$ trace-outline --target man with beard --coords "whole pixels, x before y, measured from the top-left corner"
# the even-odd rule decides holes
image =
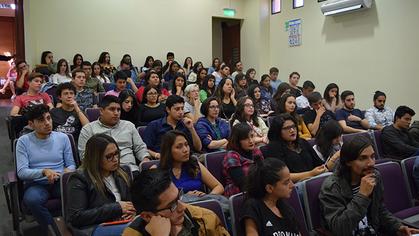
[[[336,119],[339,123],[343,129],[344,133],[356,133],[363,132],[370,128],[370,127],[361,110],[355,108],[355,100],[354,93],[351,91],[347,90],[341,93],[341,99],[344,104],[343,108],[336,111]]]
[[[393,112],[391,108],[385,106],[386,98],[386,94],[380,91],[376,91],[373,98],[374,106],[374,107],[367,110],[365,114],[365,118],[369,121],[369,125],[372,129],[381,130],[386,126],[393,124],[393,116],[394,116]]]
[[[325,228],[331,231],[332,235],[338,235],[342,236],[351,235],[410,235],[419,231],[402,225],[399,220],[392,215],[385,207],[383,201],[383,184],[380,174],[374,169],[375,161],[375,153],[370,139],[361,136],[343,144],[341,151],[340,164],[336,172],[325,180],[322,186],[319,197]]]
[[[381,139],[383,146],[383,151],[385,155],[401,160],[408,157],[413,156],[419,155],[419,143],[413,139],[408,131],[412,118],[416,113],[410,108],[406,106],[399,106],[396,110],[394,118],[394,124],[386,127],[382,131]]]

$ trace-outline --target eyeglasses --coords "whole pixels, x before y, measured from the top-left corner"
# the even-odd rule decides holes
[[[120,157],[120,152],[119,150],[117,151],[116,152],[105,155],[106,160],[108,161],[112,161],[114,158],[118,160]]]
[[[283,126],[282,130],[288,131],[292,130],[290,129],[296,130],[296,125],[292,125],[284,127]]]
[[[183,189],[179,189],[177,198],[172,202],[170,204],[168,207],[161,209],[159,209],[155,211],[156,213],[159,212],[166,210],[170,210],[171,213],[175,212],[179,204],[179,201],[181,201],[183,197],[184,194]]]
[[[220,109],[220,106],[212,105],[213,106],[209,106],[209,109]]]
[[[155,92],[150,92],[152,93],[147,93],[147,96],[156,96],[159,94]]]

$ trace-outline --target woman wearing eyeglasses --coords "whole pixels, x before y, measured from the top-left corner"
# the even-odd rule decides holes
[[[268,134],[269,144],[260,148],[265,158],[277,158],[284,162],[285,162],[291,173],[291,179],[294,183],[311,177],[316,176],[327,171],[327,168],[311,146],[307,141],[298,137],[298,129],[297,122],[294,116],[284,113],[277,116],[272,120]]]
[[[87,141],[84,159],[82,165],[78,171],[70,177],[67,184],[66,209],[66,221],[74,235],[92,235],[91,232],[96,231],[92,234],[102,235],[103,227],[94,228],[101,223],[122,220],[132,220],[136,212],[130,197],[130,177],[119,165],[120,152],[116,141],[111,137],[105,134],[96,134]],[[121,227],[124,225],[116,225],[111,227],[106,227],[106,231],[112,231],[114,227]]]
[[[139,126],[145,126],[149,123],[154,120],[159,119],[165,116],[165,104],[159,102],[160,91],[156,88],[151,85],[149,85],[145,87],[143,95],[142,104],[141,103],[137,112],[139,112]]]
[[[196,158],[191,155],[187,137],[182,131],[173,130],[168,132],[162,137],[161,146],[161,152],[159,168],[169,171],[172,180],[176,187],[183,190],[186,194],[201,197],[205,195],[205,186],[210,190],[210,194],[221,195],[224,191],[222,184],[209,172],[207,168],[200,163]]]
[[[204,152],[212,152],[217,151],[221,149],[225,149],[228,143],[228,137],[230,134],[230,127],[228,123],[223,119],[219,118],[220,106],[216,97],[210,97],[205,100],[202,104],[200,110],[201,114],[205,116],[200,118],[199,118],[196,125],[196,129],[197,133],[201,140]]]
[[[232,117],[230,121],[231,126],[234,126],[240,123],[247,123],[251,127],[254,134],[254,141],[256,145],[264,143],[268,143],[267,135],[269,129],[266,125],[262,118],[258,116],[258,114],[255,110],[253,101],[250,97],[246,96],[241,98],[238,100],[236,110]]]

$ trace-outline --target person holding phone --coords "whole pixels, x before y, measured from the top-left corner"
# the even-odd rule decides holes
[[[120,166],[120,150],[116,141],[111,137],[103,133],[93,135],[87,142],[82,165],[80,169],[68,179],[66,194],[67,192],[66,220],[69,227],[74,235],[110,235],[103,232],[117,230],[121,231],[120,227],[124,227],[123,225],[105,226],[98,226],[100,223],[124,220],[132,220],[135,216],[136,211],[131,201],[130,192],[131,181],[128,166]]]
[[[319,197],[321,210],[326,229],[331,231],[332,235],[406,235],[410,235],[415,233],[419,233],[418,229],[410,228],[401,224],[400,220],[393,216],[385,207],[383,201],[383,196],[384,192],[382,180],[379,172],[375,170],[375,152],[370,139],[366,137],[361,136],[344,143],[341,150],[340,164],[335,173],[327,178],[323,183]]]

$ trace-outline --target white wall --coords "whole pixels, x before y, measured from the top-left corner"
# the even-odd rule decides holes
[[[75,53],[81,53],[86,60],[96,61],[101,51],[110,51],[112,64],[118,64],[123,54],[127,53],[131,54],[133,61],[136,65],[143,65],[146,56],[150,55],[165,61],[165,56],[168,51],[175,52],[176,60],[183,64],[184,57],[191,56],[195,61],[200,60],[209,66],[212,60],[212,16],[223,16],[223,8],[230,7],[230,0],[122,0],[114,1],[106,0],[38,0],[34,1],[25,1],[25,32],[26,54],[28,62],[33,65],[40,62],[41,51],[48,50],[54,52],[55,61],[63,57],[71,61]],[[242,2],[238,0],[231,0],[231,7],[237,9],[237,17],[241,17]]]
[[[320,3],[314,0],[306,0],[304,8],[292,9],[292,0],[282,1],[283,5],[282,12],[270,17],[270,64],[278,66],[281,70],[280,79],[287,82],[289,72],[298,71],[302,76],[300,84],[305,80],[312,80],[322,93],[328,83],[336,81],[342,90],[349,89],[354,91],[358,106],[363,109],[371,107],[373,92],[378,89],[387,93],[387,104],[394,109],[401,104],[410,106],[419,113],[419,97],[418,93],[419,85],[419,48],[417,44],[419,40],[419,32],[418,28],[419,18],[417,11],[419,7],[419,1],[413,0],[394,1],[390,0],[376,0],[371,10],[332,17],[324,17],[320,10]],[[285,21],[298,18],[302,18],[302,46],[290,48],[287,44],[288,35],[284,27]]]

